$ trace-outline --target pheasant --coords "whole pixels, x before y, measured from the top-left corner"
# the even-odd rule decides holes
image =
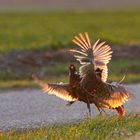
[[[89,114],[91,117],[91,112],[90,105],[88,104],[92,103],[95,104],[98,99],[90,94],[91,93],[86,92],[81,86],[80,83],[81,79],[79,74],[77,74],[76,69],[76,67],[72,64],[70,64],[69,69],[69,83],[59,84],[49,84],[40,80],[34,75],[32,75],[32,77],[36,82],[38,84],[42,87],[42,90],[46,93],[50,94],[55,95],[60,98],[65,100],[69,102],[68,103],[67,105],[71,105],[72,104],[76,101],[81,101],[86,103],[89,110]],[[102,101],[97,101],[100,103],[100,102],[103,104],[105,103]],[[108,105],[106,102],[105,105]],[[89,100],[90,98],[90,102]]]
[[[79,74],[81,79],[80,84],[87,92],[98,99],[95,103],[97,108],[105,108],[113,110],[116,110],[120,117],[125,115],[124,105],[123,104],[130,99],[132,94],[127,91],[123,86],[122,84],[115,82],[111,83],[107,83],[108,71],[107,65],[111,59],[113,53],[110,46],[106,45],[105,42],[101,42],[100,44],[98,39],[92,46],[88,35],[86,32],[83,36],[80,32],[79,36],[75,36],[73,40],[74,43],[79,46],[79,49],[72,49],[70,50],[76,59],[76,60],[80,62],[81,66],[79,69]],[[104,102],[103,103],[102,105],[101,101],[99,104],[99,100]],[[104,104],[107,103],[108,105]],[[91,100],[93,99],[88,99]]]
[[[74,64],[70,64],[69,69],[69,81],[70,87],[71,87],[73,91],[79,86],[81,85],[79,85],[81,80],[81,79],[79,74],[77,73],[76,68]],[[101,78],[101,76],[102,70],[98,68],[95,70],[95,71],[97,75]],[[106,112],[101,108],[101,110],[96,105],[96,103],[94,103],[96,108],[97,108],[101,115],[102,112],[100,111],[102,110],[103,111]],[[89,115],[91,115],[91,110],[89,104],[87,104],[87,106],[89,110]],[[68,102],[67,106],[68,105],[71,105],[76,101],[71,101],[73,102]],[[84,88],[83,91],[85,91]],[[81,96],[81,94],[78,95]],[[87,101],[88,103],[88,98]],[[89,94],[88,92],[87,94]]]
[[[119,116],[124,116],[125,114],[124,108],[123,104],[130,99],[131,95],[122,85],[116,82],[110,83],[106,83],[107,79],[108,73],[107,65],[111,59],[112,55],[112,53],[111,48],[107,45],[105,45],[105,42],[99,43],[99,40],[95,42],[93,46],[91,45],[90,40],[87,33],[85,33],[85,37],[81,34],[80,34],[74,38],[73,42],[81,48],[77,49],[70,50],[73,54],[75,58],[79,61],[82,66],[79,69],[79,74],[76,74],[76,70],[74,65],[70,65],[69,69],[70,73],[70,76],[69,83],[59,84],[49,84],[37,79],[37,77],[33,76],[34,80],[41,86],[43,91],[49,94],[55,95],[67,101],[71,104],[76,101],[82,101],[86,103],[90,114],[90,104],[95,104],[95,105],[98,109],[99,110],[105,108],[114,110],[114,109],[118,112]]]
[[[76,72],[76,68],[74,64],[70,64],[69,67],[69,84],[72,90],[74,91],[79,85],[80,79],[81,81],[80,75]],[[67,106],[68,105],[71,105],[76,101],[72,101],[68,102]]]

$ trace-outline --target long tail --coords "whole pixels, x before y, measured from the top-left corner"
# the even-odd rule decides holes
[[[32,79],[38,84],[42,87],[47,86],[49,85],[44,82],[38,79],[36,75],[34,74],[32,74]]]
[[[124,77],[119,81],[119,84],[123,84],[122,83],[125,79],[126,75],[122,76]]]

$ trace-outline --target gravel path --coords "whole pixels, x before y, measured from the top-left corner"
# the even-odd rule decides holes
[[[30,127],[34,128],[45,124],[67,122],[71,122],[77,120],[82,119],[87,116],[88,111],[85,104],[81,102],[74,103],[71,107],[65,105],[68,103],[56,97],[51,95],[43,94],[40,90],[36,89],[21,89],[19,90],[1,90],[0,93],[0,130],[6,130],[10,128],[19,128],[17,129],[26,128],[30,128]],[[127,85],[128,88],[135,94],[135,98],[131,101],[125,104],[127,112],[128,111],[140,111],[140,84],[136,84],[134,85]],[[92,116],[96,116],[94,115],[97,114],[96,108],[95,110],[93,106],[92,109]]]

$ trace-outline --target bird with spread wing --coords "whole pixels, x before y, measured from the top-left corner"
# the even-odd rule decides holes
[[[76,59],[76,60],[80,62],[81,66],[79,69],[79,74],[81,79],[80,84],[86,91],[98,99],[104,102],[102,103],[104,104],[95,104],[97,108],[106,108],[114,110],[115,109],[121,117],[125,115],[124,105],[123,104],[130,99],[131,95],[122,85],[116,82],[111,83],[107,83],[108,71],[107,65],[111,59],[112,55],[112,51],[110,46],[106,45],[105,42],[101,42],[100,44],[98,39],[92,46],[88,35],[86,32],[83,36],[81,33],[79,35],[74,37],[73,42],[80,47],[78,48],[80,49],[74,49],[70,50],[73,54]],[[105,105],[106,102],[109,105]]]
[[[95,104],[102,104],[100,103],[107,105],[105,106],[109,106],[108,104],[103,101],[101,101],[86,91],[81,87],[80,83],[81,79],[79,74],[77,74],[75,65],[71,64],[69,66],[69,82],[67,83],[53,84],[49,84],[43,81],[38,79],[36,76],[37,75],[32,75],[32,77],[36,82],[36,83],[40,85],[44,93],[48,93],[49,94],[54,95],[64,100],[68,101],[68,104],[66,105],[70,105],[72,104],[76,101],[81,101],[86,103],[89,110],[89,114],[91,115],[90,109],[90,105],[91,103]],[[90,103],[89,101],[88,99],[90,99]],[[98,100],[98,103],[96,103],[97,101]]]
[[[124,116],[125,114],[124,108],[123,104],[130,99],[131,95],[122,85],[116,82],[117,83],[107,83],[108,71],[107,65],[111,59],[112,55],[112,51],[110,47],[103,42],[99,43],[99,39],[92,45],[89,38],[88,34],[86,32],[83,36],[81,33],[79,35],[74,37],[73,42],[80,47],[77,49],[72,49],[70,50],[76,59],[80,62],[81,66],[79,69],[79,74],[76,73],[75,67],[74,65],[70,65],[69,69],[70,73],[69,78],[69,83],[61,84],[49,84],[37,79],[37,77],[33,75],[33,79],[41,86],[43,91],[46,93],[50,94],[55,95],[69,102],[70,103],[72,103],[76,101],[82,101],[86,103],[90,114],[90,104],[94,104],[100,112],[100,109],[107,108],[107,109],[116,110],[120,116]]]

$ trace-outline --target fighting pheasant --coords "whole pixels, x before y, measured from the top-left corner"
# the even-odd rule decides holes
[[[72,64],[70,64],[69,69],[69,82],[67,83],[61,84],[63,83],[57,84],[49,84],[40,80],[34,75],[32,75],[32,77],[36,82],[38,84],[42,87],[43,92],[54,95],[64,100],[68,101],[68,105],[70,105],[74,103],[76,101],[81,101],[86,103],[89,110],[89,115],[91,115],[91,111],[90,106],[91,103],[96,104],[96,103],[98,99],[83,89],[80,84],[81,79],[79,74],[77,74],[76,69],[76,67]],[[98,103],[99,105],[100,103],[104,104],[104,101],[98,101]],[[105,103],[106,106],[109,106],[107,105],[109,104]]]
[[[73,42],[81,48],[77,49],[74,49],[70,50],[73,54],[76,59],[80,62],[81,66],[79,69],[79,74],[76,73],[76,70],[74,65],[70,65],[69,70],[70,75],[69,76],[69,83],[61,84],[49,84],[37,79],[37,77],[33,76],[34,80],[41,86],[43,91],[49,94],[52,94],[57,96],[67,101],[71,104],[76,101],[82,101],[86,103],[90,114],[90,104],[95,104],[98,110],[105,108],[113,110],[115,109],[118,112],[119,116],[124,116],[125,114],[124,108],[123,104],[128,100],[130,99],[131,94],[120,84],[116,82],[111,83],[107,83],[108,70],[107,65],[111,59],[112,55],[112,51],[110,47],[111,46],[105,45],[105,42],[99,43],[99,39],[98,41],[96,41],[92,46],[90,40],[87,33],[86,32],[84,37],[81,33],[79,36],[75,36]]]
[[[99,43],[99,39],[92,45],[89,38],[88,34],[86,32],[83,36],[80,32],[79,36],[75,36],[73,40],[74,43],[79,46],[79,49],[74,49],[70,50],[73,54],[76,59],[80,62],[81,66],[79,69],[79,74],[81,79],[80,84],[86,91],[98,99],[98,100],[103,101],[103,105],[101,102],[99,105],[97,100],[97,104],[95,103],[98,108],[105,108],[114,110],[114,109],[118,112],[119,116],[124,116],[125,114],[124,106],[123,104],[130,99],[131,95],[122,85],[116,82],[111,83],[107,83],[108,71],[107,65],[111,59],[112,55],[112,51],[110,47],[103,42]],[[105,103],[109,104],[110,105],[105,105]]]
[[[79,74],[77,73],[76,68],[74,64],[70,64],[69,69],[69,84],[73,92],[76,92],[76,89],[79,87],[80,90],[84,90],[77,93],[81,93],[79,95],[79,101],[83,101],[84,100],[80,98],[84,98],[86,97],[87,101],[86,99],[87,106],[89,110],[89,115],[91,115],[91,111],[88,97],[90,93],[87,93],[80,85],[80,83],[81,79]],[[101,79],[101,77],[102,69],[101,71],[98,67],[95,71],[95,72]],[[97,102],[96,104],[97,101],[93,101],[93,102],[95,106],[98,110],[101,115],[102,112],[100,111],[104,111],[105,112],[101,107],[101,109],[96,106]],[[76,101],[71,101],[70,103],[69,101],[67,105],[71,105]],[[84,93],[84,95],[81,94]],[[85,96],[86,94],[87,96]]]

